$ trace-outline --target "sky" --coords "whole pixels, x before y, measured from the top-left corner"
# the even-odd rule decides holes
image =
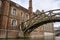
[[[33,3],[33,11],[36,11],[37,9],[46,11],[54,9],[59,9],[60,7],[60,0],[31,0],[33,1],[32,5]],[[11,0],[13,1],[24,7],[28,9],[29,5],[29,0]],[[56,27],[60,26],[60,22],[55,22],[54,25]]]

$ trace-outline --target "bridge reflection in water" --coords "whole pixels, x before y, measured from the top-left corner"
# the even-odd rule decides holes
[[[40,35],[40,37],[35,37],[25,38],[13,39],[15,38],[7,39],[0,39],[1,40],[55,40],[54,35],[53,37],[53,33],[45,32],[44,35]]]

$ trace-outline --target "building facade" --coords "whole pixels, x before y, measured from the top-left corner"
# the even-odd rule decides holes
[[[19,36],[19,33],[21,37],[23,37],[23,33],[21,31],[22,31],[22,28],[24,28],[24,27],[21,27],[22,25],[21,24],[22,22],[25,22],[27,20],[35,16],[36,14],[35,14],[32,12],[32,0],[29,0],[29,9],[27,9],[16,3],[9,0],[0,0],[0,15],[2,15],[2,16],[0,16],[0,34],[1,35],[0,38],[5,38],[7,35],[8,34],[8,37],[17,37],[17,34]],[[41,30],[45,30],[42,28],[40,29],[40,28],[36,29],[37,32],[39,30],[39,33]],[[19,30],[20,32],[18,32]],[[52,25],[52,24],[51,25]],[[49,26],[49,25],[48,25]],[[7,30],[8,30],[8,31]],[[8,32],[8,33],[7,32]]]
[[[31,5],[32,1],[33,0],[29,1],[29,9],[27,9],[16,3],[9,0],[0,0],[0,15],[2,15],[0,19],[1,22],[0,23],[1,27],[0,25],[0,31],[2,31],[1,34],[1,36],[4,34],[6,38],[6,33],[8,29],[8,35],[15,36],[13,35],[17,36],[18,29],[19,31],[21,28],[21,31],[23,27],[20,26],[22,26],[21,23],[26,21],[32,17],[36,14],[33,14],[32,11],[32,3]],[[32,14],[33,16],[31,16]],[[31,12],[31,13],[30,14],[30,12]]]

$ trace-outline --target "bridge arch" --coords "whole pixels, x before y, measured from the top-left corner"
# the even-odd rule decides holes
[[[60,22],[60,20],[45,20],[47,21],[40,22],[36,24],[35,24],[25,31],[26,32],[30,32],[28,33],[32,32],[32,31],[40,26],[43,26],[41,25],[53,22]]]

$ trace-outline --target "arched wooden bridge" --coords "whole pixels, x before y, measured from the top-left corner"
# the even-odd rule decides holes
[[[28,33],[32,32],[35,28],[37,28],[42,25],[47,23],[54,22],[59,22],[60,20],[60,9],[53,9],[55,10],[50,10],[42,13],[30,19],[23,23],[24,25],[24,29],[23,27],[24,32],[30,32]]]

